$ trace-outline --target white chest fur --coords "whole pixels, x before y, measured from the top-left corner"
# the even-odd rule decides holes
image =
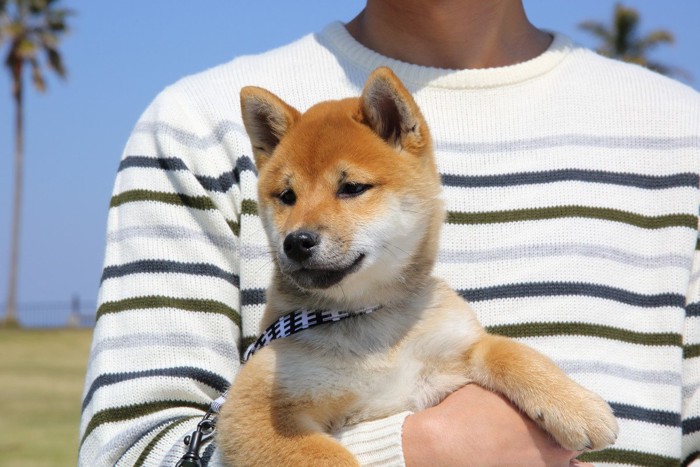
[[[338,419],[329,421],[330,428],[385,416],[405,410],[415,411],[434,405],[448,394],[469,381],[464,364],[464,353],[483,332],[470,309],[460,298],[449,294],[444,297],[452,306],[429,307],[419,306],[412,310],[381,310],[372,314],[314,328],[275,343],[259,356],[269,360],[274,369],[275,386],[293,398],[317,401],[344,399],[352,401]]]

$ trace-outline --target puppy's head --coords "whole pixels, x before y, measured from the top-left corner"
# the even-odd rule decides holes
[[[327,296],[351,300],[386,290],[395,290],[397,283],[407,284],[430,273],[436,252],[437,235],[443,216],[439,177],[434,161],[428,127],[416,103],[395,75],[386,67],[374,71],[367,80],[361,97],[320,103],[302,114],[268,91],[253,87],[242,88],[241,95],[243,120],[251,141],[259,176],[258,196],[259,212],[270,242],[281,277],[304,290]]]

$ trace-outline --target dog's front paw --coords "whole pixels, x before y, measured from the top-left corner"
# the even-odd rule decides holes
[[[574,451],[593,451],[602,449],[614,443],[618,433],[618,424],[609,405],[597,395],[577,385],[575,389],[566,396],[540,408],[533,418],[542,428],[549,432],[562,447]]]

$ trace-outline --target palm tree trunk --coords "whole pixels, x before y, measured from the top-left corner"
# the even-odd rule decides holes
[[[19,261],[21,214],[23,186],[23,93],[21,78],[21,64],[15,64],[13,71],[13,96],[15,103],[15,160],[14,193],[9,273],[8,291],[5,308],[4,325],[9,326],[18,326],[17,307],[18,269]]]

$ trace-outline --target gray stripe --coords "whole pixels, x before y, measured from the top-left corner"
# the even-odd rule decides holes
[[[250,288],[241,290],[241,306],[260,305],[265,304],[266,300],[266,294],[265,289],[259,288]]]
[[[236,131],[242,133],[243,129],[242,125],[230,120],[221,120],[214,128],[211,133],[205,136],[199,136],[191,132],[176,127],[164,122],[156,121],[151,121],[139,122],[134,128],[133,133],[146,133],[171,138],[175,140],[179,143],[188,147],[203,150],[219,145],[229,133]]]
[[[118,170],[119,171],[134,167],[139,168],[154,168],[171,171],[176,171],[187,170],[187,166],[181,159],[173,157],[160,157],[156,158],[144,156],[131,155],[124,158],[120,163]]]
[[[673,412],[664,410],[649,409],[633,405],[619,403],[610,401],[610,405],[613,410],[614,414],[617,418],[622,418],[660,425],[674,427],[681,427],[681,414],[677,412]]]
[[[231,187],[240,183],[240,179],[241,173],[248,171],[257,176],[257,171],[252,160],[247,156],[240,156],[237,161],[234,170],[222,174],[217,177],[201,176],[196,176],[197,179],[204,188],[210,191],[216,191],[224,193],[228,191]]]
[[[624,379],[637,382],[678,386],[682,385],[682,378],[680,373],[669,371],[663,371],[641,370],[627,367],[620,365],[607,363],[596,361],[583,361],[567,360],[567,361],[557,361],[558,366],[567,374],[586,373],[596,373]]]
[[[241,259],[246,260],[254,260],[267,259],[272,260],[271,254],[270,247],[266,246],[246,245],[241,250]]]
[[[155,430],[182,419],[184,417],[178,416],[166,418],[155,422],[152,420],[133,424],[126,430],[110,439],[109,442],[100,448],[102,454],[101,459],[112,457],[108,454],[116,451],[121,453],[121,455],[115,464],[118,466],[124,457],[133,449],[136,442]],[[146,446],[141,446],[142,450]]]
[[[511,283],[471,289],[458,289],[457,292],[465,299],[472,302],[516,298],[568,296],[579,296],[594,297],[611,300],[636,307],[652,308],[667,307],[685,308],[685,295],[669,292],[649,295],[599,284],[582,282],[553,282],[537,282]],[[577,323],[564,322],[560,323],[529,323],[528,332],[539,331],[562,333],[569,333]],[[609,331],[608,326],[592,325],[582,327],[598,331]],[[504,326],[509,328],[520,328],[523,324]],[[673,336],[668,333],[664,333],[664,341]],[[617,329],[620,333],[623,329]]]
[[[700,431],[700,417],[689,417],[682,421],[682,432],[684,436],[695,433]]]
[[[139,226],[124,228],[107,234],[107,242],[114,243],[136,238],[156,238],[180,240],[190,240],[203,242],[215,245],[215,246],[236,252],[238,249],[238,243],[233,235],[229,236],[219,235],[186,229],[178,226],[159,225],[157,226]]]
[[[199,183],[208,191],[225,193],[240,181],[239,175],[235,170],[224,173],[217,177],[203,176],[196,176]]]
[[[233,170],[225,172],[218,176],[195,175],[196,179],[206,190],[225,193],[233,186],[240,184],[240,174],[247,171],[257,175],[257,172],[253,162],[248,156],[242,156],[236,161],[236,165]],[[119,167],[119,171],[129,168],[150,168],[168,171],[183,171],[188,170],[187,166],[182,159],[175,157],[158,157],[158,158],[143,156],[131,155],[124,158],[121,162]]]
[[[692,265],[690,259],[680,255],[668,255],[650,256],[638,255],[619,249],[597,245],[572,243],[570,244],[520,245],[512,247],[483,250],[460,251],[456,250],[441,250],[438,257],[438,262],[446,264],[492,262],[535,257],[580,256],[605,259],[642,268],[680,267],[689,271]],[[173,226],[141,226],[121,229],[107,234],[107,241],[113,243],[139,237],[190,240],[200,241],[237,252],[237,243],[234,238],[200,232]],[[270,258],[269,247],[248,245],[239,252],[242,260],[257,260]],[[690,280],[697,279],[700,272],[695,272]]]
[[[690,303],[686,305],[686,317],[700,317],[700,303]]]
[[[206,263],[186,263],[174,261],[158,260],[142,260],[123,264],[106,266],[103,271],[101,282],[110,279],[123,277],[128,275],[143,274],[155,274],[159,273],[182,274],[198,276],[206,276],[220,278],[230,283],[238,288],[240,284],[239,278],[237,274],[225,270],[215,265]]]
[[[210,442],[210,443],[206,448],[203,453],[201,457],[203,465],[207,466],[213,459],[216,452],[216,445],[214,442]],[[224,462],[219,461],[219,464],[222,464]],[[214,463],[212,465],[219,465]]]
[[[99,390],[106,387],[139,379],[159,377],[168,379],[172,382],[172,378],[184,378],[204,384],[212,388],[220,393],[226,390],[231,383],[219,375],[203,369],[191,366],[177,366],[179,367],[157,368],[138,371],[111,373],[102,374],[93,381],[83,400],[82,407],[83,412],[91,402],[94,394]]]
[[[700,280],[700,270],[693,273],[690,278],[690,282],[693,282],[698,280],[699,278]]]
[[[511,247],[482,250],[463,251],[453,250],[444,250],[439,253],[438,262],[447,264],[456,263],[472,263],[504,261],[523,258],[544,257],[579,256],[605,259],[623,264],[652,269],[666,267],[676,267],[690,270],[693,262],[685,256],[672,254],[655,256],[637,255],[624,250],[598,245],[588,244],[570,243],[566,244],[520,245]]]
[[[438,262],[446,264],[491,262],[504,261],[523,258],[544,257],[579,256],[604,259],[638,267],[651,269],[667,267],[675,267],[690,270],[692,266],[692,260],[684,256],[671,254],[654,256],[637,255],[624,250],[599,245],[571,243],[569,244],[519,245],[511,247],[466,251],[441,249],[438,256]],[[250,260],[269,258],[270,253],[268,247],[263,247],[247,245],[241,252],[241,259]]]
[[[694,135],[677,137],[619,136],[606,136],[583,134],[564,134],[537,138],[490,142],[473,142],[466,145],[462,142],[445,142],[436,145],[437,151],[490,153],[497,152],[539,150],[553,147],[570,146],[630,149],[645,150],[643,149],[671,150],[689,148],[700,148],[700,137]],[[221,120],[209,135],[199,136],[193,133],[160,121],[148,121],[138,123],[134,129],[133,133],[163,134],[174,139],[184,145],[198,149],[206,149],[221,143],[228,133],[237,131],[243,134],[244,130],[242,125],[231,120]]]
[[[92,352],[91,359],[95,359],[103,351],[128,349],[133,348],[141,349],[147,347],[164,346],[173,348],[184,348],[189,351],[195,348],[205,349],[210,350],[221,356],[227,360],[238,361],[238,353],[234,345],[230,342],[209,340],[197,335],[185,333],[140,333],[119,337],[108,338],[100,341],[96,344]]]
[[[685,399],[689,397],[690,397],[697,392],[700,387],[700,383],[696,383],[696,384],[684,386],[682,390],[682,397]]]
[[[469,143],[457,142],[445,142],[436,144],[436,152],[444,151],[460,153],[492,153],[540,150],[565,146],[592,147],[614,149],[632,149],[640,151],[647,149],[660,150],[670,150],[700,148],[700,137],[696,136],[674,137],[616,136],[605,136],[581,134],[565,134],[537,138],[490,142],[473,142]]]
[[[465,175],[443,174],[441,178],[443,185],[457,187],[469,188],[486,187],[508,187],[512,186],[577,181],[592,183],[609,184],[653,190],[657,190],[684,187],[698,188],[698,174],[688,173],[682,173],[660,176],[655,176],[623,172],[610,172],[576,169],[563,169],[548,171],[524,172],[494,175]]]

